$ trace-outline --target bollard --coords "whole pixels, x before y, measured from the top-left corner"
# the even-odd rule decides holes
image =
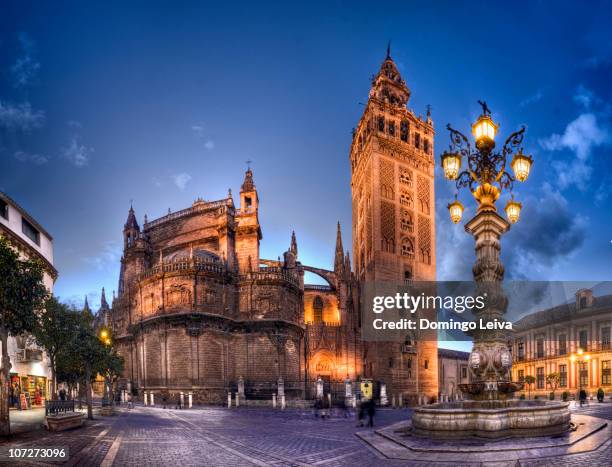
[[[395,394],[393,394],[392,397],[392,408],[396,409],[396,403]]]
[[[227,403],[227,407],[230,408],[231,408],[232,404],[232,393],[230,392],[228,392]]]
[[[352,399],[352,405],[353,409],[356,409],[357,405],[357,397],[355,394]]]
[[[239,400],[240,402],[240,397],[239,393],[236,393],[235,398],[235,407],[239,407],[240,403]]]
[[[193,394],[194,393],[190,392],[188,394],[188,408],[192,408],[193,402]]]
[[[154,406],[154,393],[152,392],[150,392],[150,405],[153,406]]]
[[[286,406],[286,401],[284,393],[282,396],[281,394],[281,409],[284,410],[285,410]]]
[[[146,390],[144,393],[144,406],[147,406],[148,404],[148,394]]]
[[[184,408],[184,394],[182,391],[180,394],[180,407],[181,409]]]
[[[402,408],[403,406],[403,395],[401,392],[398,396],[398,404],[399,408]]]
[[[272,405],[273,409],[276,409],[277,405],[277,398],[276,394],[272,394]]]
[[[331,400],[331,393],[329,393],[327,394],[328,402],[328,406],[331,410],[332,405]]]

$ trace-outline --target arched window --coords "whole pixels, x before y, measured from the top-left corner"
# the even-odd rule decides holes
[[[409,141],[408,140],[409,132],[409,124],[407,120],[403,120],[400,124],[400,139],[405,142]]]
[[[391,121],[389,121],[388,124],[388,131],[389,135],[394,136],[395,136],[395,122]]]
[[[408,238],[404,238],[402,239],[401,252],[402,256],[411,257],[415,256],[414,255],[414,246],[412,241]]]
[[[385,128],[385,120],[383,116],[379,116],[378,119],[378,129],[380,132],[384,132]]]
[[[313,302],[313,319],[315,323],[321,323],[323,320],[323,301],[321,297],[317,295],[314,299]]]

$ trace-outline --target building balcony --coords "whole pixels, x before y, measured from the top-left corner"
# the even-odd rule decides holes
[[[29,348],[24,349],[18,349],[15,355],[15,360],[20,363],[39,362],[43,361],[43,351],[39,349]]]

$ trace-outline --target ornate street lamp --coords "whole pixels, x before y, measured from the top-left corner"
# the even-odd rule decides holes
[[[524,126],[507,138],[500,151],[495,151],[495,139],[499,127],[493,120],[489,109],[485,102],[479,101],[483,112],[472,126],[475,148],[465,135],[448,125],[451,142],[450,149],[442,154],[441,162],[445,177],[455,181],[457,191],[467,187],[479,204],[476,215],[466,223],[465,230],[474,236],[476,243],[476,261],[473,272],[479,294],[486,296],[487,306],[476,313],[478,319],[487,322],[501,320],[509,303],[501,286],[504,274],[504,267],[500,260],[500,238],[519,218],[522,205],[512,197],[504,209],[508,220],[499,215],[495,203],[505,189],[511,192],[515,181],[525,181],[528,177],[533,160],[523,153]],[[521,387],[521,383],[513,383],[510,377],[511,357],[507,343],[507,336],[502,332],[486,329],[477,329],[471,333],[473,340],[473,349],[469,359],[472,384],[461,385],[462,391],[467,392],[477,399],[505,399]],[[453,223],[460,223],[464,206],[456,199],[447,206]],[[514,176],[506,170],[509,158]],[[459,171],[465,158],[465,170]]]
[[[451,203],[448,206],[449,211],[452,222],[456,224],[460,222],[461,220],[464,209],[462,203],[455,198],[455,200]]]
[[[468,187],[479,204],[478,211],[497,211],[494,204],[504,190],[512,190],[515,181],[524,182],[528,177],[533,161],[531,156],[524,155],[522,145],[525,128],[511,134],[504,143],[501,152],[495,152],[495,137],[499,126],[493,122],[490,111],[485,102],[478,101],[482,108],[482,113],[472,127],[472,131],[476,143],[474,150],[467,137],[462,133],[447,125],[450,132],[451,143],[450,150],[443,153],[441,159],[445,177],[450,180],[456,180],[457,190]],[[513,223],[517,222],[520,212],[521,204],[513,200],[506,207],[507,218]],[[511,166],[515,176],[506,171],[507,161],[513,155]],[[467,163],[467,169],[459,173],[464,157]],[[456,213],[450,215],[456,224]]]
[[[512,199],[506,204],[505,210],[508,220],[513,224],[517,222],[519,218],[522,205],[521,203],[515,201],[513,196]]]

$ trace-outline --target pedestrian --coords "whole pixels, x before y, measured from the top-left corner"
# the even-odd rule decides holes
[[[128,393],[127,398],[127,407],[128,409],[132,409],[133,407],[132,394],[130,393]]]
[[[176,398],[176,409],[182,409],[181,398],[180,399],[180,394],[177,393]]]
[[[358,420],[358,424],[357,426],[361,427],[365,426],[363,420],[365,415],[365,411],[367,402],[368,401],[362,400],[359,405],[358,413],[357,414]]]
[[[583,389],[581,389],[579,393],[580,406],[582,407],[585,402],[586,402],[587,398],[587,394],[585,390]]]
[[[59,396],[61,401],[65,401],[66,399],[66,392],[64,388],[62,387],[59,392]]]
[[[375,405],[375,403],[374,402],[371,398],[368,402],[367,410],[368,418],[368,425],[370,428],[374,426]]]
[[[167,407],[167,395],[165,391],[162,395],[162,405],[165,410]]]

